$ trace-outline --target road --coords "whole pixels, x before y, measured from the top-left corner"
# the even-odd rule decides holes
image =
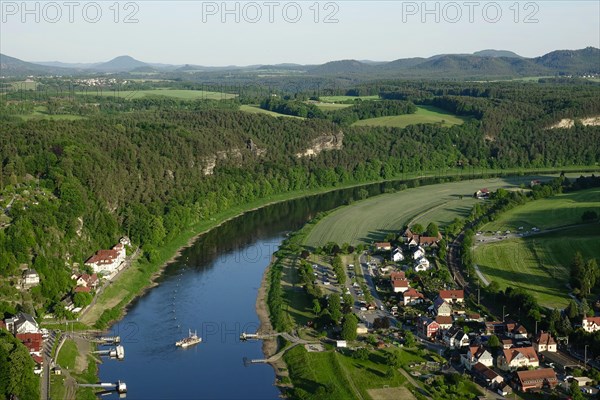
[[[49,400],[50,384],[50,367],[52,363],[52,354],[51,354],[54,343],[56,339],[55,332],[51,330],[49,332],[48,338],[44,340],[42,357],[43,359],[43,367],[40,382],[40,398],[43,400]]]

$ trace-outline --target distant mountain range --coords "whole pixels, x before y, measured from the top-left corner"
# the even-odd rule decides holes
[[[215,67],[192,65],[178,65],[145,63],[128,56],[119,56],[107,62],[99,63],[26,62],[0,53],[0,76],[51,75],[74,75],[98,73],[199,73],[213,71],[234,71],[257,72],[271,70],[304,72],[308,75],[330,77],[365,76],[394,78],[435,77],[444,78],[534,76],[564,74],[600,74],[600,49],[591,47],[579,50],[557,50],[539,57],[531,58],[522,57],[513,52],[504,50],[484,50],[469,54],[443,54],[425,58],[408,58],[385,62],[366,60],[345,60],[333,61],[320,65],[311,65],[289,64]]]

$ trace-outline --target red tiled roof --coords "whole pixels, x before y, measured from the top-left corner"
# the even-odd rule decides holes
[[[423,294],[419,293],[416,289],[412,288],[409,288],[408,290],[403,293],[404,298],[410,297],[413,298],[424,298]]]
[[[88,259],[85,263],[88,264],[108,264],[112,263],[114,259],[118,258],[118,251],[112,249],[110,250],[100,250],[94,255]]]
[[[392,272],[390,275],[391,280],[401,279],[405,279],[405,272],[401,271],[399,272]]]
[[[517,374],[519,380],[523,386],[531,386],[532,384],[541,383],[545,380],[549,382],[557,382],[557,378],[554,369],[550,368],[545,368],[541,369],[522,371],[518,371]]]
[[[409,283],[408,280],[404,279],[394,279],[396,280],[392,280],[392,286],[395,288],[400,288],[409,287]]]
[[[438,324],[443,325],[452,325],[453,323],[453,321],[452,316],[437,316],[435,320]]]
[[[513,359],[520,353],[524,355],[531,362],[539,361],[536,353],[533,347],[522,347],[520,348],[515,348],[507,349],[503,350],[504,356],[506,360],[507,364],[510,364]]]
[[[87,293],[91,292],[91,288],[90,287],[82,286],[78,286],[73,289],[74,294],[75,293],[77,293],[82,292]]]
[[[27,347],[30,353],[35,352],[40,352],[42,348],[43,338],[41,333],[24,333],[22,334],[17,334],[16,337],[19,340]]]
[[[592,323],[600,326],[600,317],[588,317],[584,319],[586,320],[588,324],[592,324]]]
[[[447,299],[453,299],[451,300],[458,299],[464,299],[464,290],[439,290],[439,295],[442,299],[446,300]]]
[[[36,364],[41,365],[43,364],[43,358],[40,356],[33,354],[31,356]]]
[[[540,331],[540,332],[534,340],[534,342],[539,344],[548,345],[556,344],[555,340],[549,332]]]
[[[374,244],[376,248],[380,248],[391,247],[391,243],[387,242],[378,242]]]

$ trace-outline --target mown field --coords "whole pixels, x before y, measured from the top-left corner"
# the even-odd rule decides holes
[[[594,223],[533,236],[496,242],[476,247],[474,251],[474,259],[480,270],[490,281],[496,281],[502,289],[509,286],[523,288],[534,295],[538,300],[540,304],[549,307],[565,307],[569,300],[567,284],[569,280],[569,267],[574,255],[578,251],[582,253],[584,259],[595,258],[600,261],[600,224]]]
[[[48,114],[46,106],[36,106],[31,114],[22,114],[16,115],[24,120],[37,119],[65,120],[77,120],[85,118],[79,115],[65,114]]]
[[[377,95],[372,95],[370,96],[321,96],[320,95],[319,100],[326,103],[332,103],[348,101],[353,101],[359,99],[364,101],[365,100],[379,100],[379,96]]]
[[[528,183],[534,178],[528,176],[505,178],[481,179],[432,185],[409,189],[395,193],[378,196],[343,207],[333,212],[321,220],[311,231],[304,243],[311,247],[321,246],[331,241],[341,244],[346,242],[351,244],[368,243],[382,239],[390,232],[398,232],[405,225],[412,221],[426,225],[430,222],[436,222],[442,227],[457,217],[463,217],[467,215],[475,202],[480,200],[473,199],[472,195],[479,189],[486,187],[492,190],[502,187],[507,188],[516,188],[522,183]]]
[[[304,118],[296,116],[289,115],[278,113],[273,111],[267,110],[261,108],[257,105],[241,105],[240,107],[240,111],[257,114],[264,114],[269,115],[275,117],[284,117],[293,118],[304,119]]]
[[[118,91],[106,90],[102,91],[92,90],[76,92],[79,95],[92,95],[116,97],[131,99],[140,98],[150,96],[163,96],[176,98],[186,100],[204,99],[213,100],[225,100],[237,97],[237,95],[228,93],[194,90],[172,89],[156,89],[152,90],[128,90]]]
[[[515,208],[504,213],[496,220],[486,225],[481,229],[492,231],[505,231],[507,230],[516,231],[520,226],[529,231],[532,227],[537,227],[541,229],[545,229],[572,224],[576,224],[582,222],[581,217],[584,212],[589,210],[596,211],[600,216],[600,188],[596,188],[587,190],[561,194],[547,199],[537,200]]]
[[[315,103],[312,103],[320,109],[324,111],[333,111],[349,107],[353,106],[351,105],[353,104],[339,103],[334,103],[319,102]]]
[[[414,114],[410,114],[394,116],[388,116],[375,118],[371,118],[358,121],[353,124],[355,126],[382,126],[403,128],[410,125],[419,124],[435,124],[439,123],[446,127],[463,124],[468,118],[458,116],[433,106],[418,106],[417,110]]]
[[[358,360],[339,353],[330,351],[324,352],[308,352],[302,347],[297,347],[287,352],[284,358],[290,369],[290,375],[297,387],[315,395],[309,398],[346,399],[360,398],[369,399],[368,389],[381,388],[385,386],[396,387],[405,384],[406,380],[398,371],[393,370],[393,377],[387,377],[386,373],[389,368],[386,364],[385,357],[386,350],[379,350],[370,354],[369,360]],[[399,350],[403,364],[425,361],[422,357],[412,350]]]

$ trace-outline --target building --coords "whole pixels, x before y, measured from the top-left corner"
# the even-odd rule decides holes
[[[557,352],[557,343],[549,332],[540,331],[533,341],[533,345],[535,350],[539,353],[544,351],[553,352]]]
[[[21,312],[11,318],[7,318],[5,321],[6,327],[7,330],[13,333],[13,335],[29,333],[36,333],[40,332],[39,327],[35,319],[31,315]]]
[[[582,328],[587,332],[595,332],[599,330],[600,330],[600,317],[587,317],[582,320]]]
[[[471,371],[475,377],[481,381],[485,382],[488,387],[500,387],[504,381],[503,377],[498,374],[487,366],[480,362],[477,362],[472,366]]]
[[[452,316],[443,316],[440,315],[436,316],[435,321],[438,323],[440,330],[447,330],[451,328],[453,324],[453,320]]]
[[[43,340],[42,333],[16,333],[16,338],[22,342],[29,351],[31,355],[41,356],[43,345]]]
[[[459,349],[463,347],[469,346],[470,341],[468,335],[459,327],[454,326],[444,333],[443,339],[446,345],[452,349]]]
[[[512,322],[507,322],[505,325],[505,332],[506,336],[516,339],[527,339],[528,335],[526,328],[522,325],[518,323]]]
[[[452,313],[452,306],[441,298],[439,296],[434,302],[433,307],[433,311],[436,316],[450,316]]]
[[[425,250],[420,246],[419,246],[414,250],[413,254],[413,258],[414,260],[418,260],[423,257],[424,257],[425,253]]]
[[[422,303],[424,300],[424,295],[417,291],[416,289],[412,288],[408,288],[403,294],[403,303],[405,306],[419,304],[417,303]]]
[[[402,252],[399,248],[395,248],[392,252],[391,257],[391,261],[396,262],[400,262],[404,260],[405,258]]]
[[[517,372],[517,381],[518,389],[524,392],[534,389],[548,388],[552,388],[556,386],[558,382],[555,372],[552,368],[545,368],[536,370],[520,371]]]
[[[23,276],[23,287],[28,288],[33,287],[39,285],[40,281],[40,278],[37,272],[33,269],[28,269],[24,271]]]
[[[475,197],[476,197],[479,199],[485,199],[489,198],[490,192],[488,188],[484,188],[479,190],[475,193]]]
[[[388,242],[376,242],[378,243],[374,243],[375,250],[378,251],[388,251],[392,249],[391,244]]]
[[[430,262],[424,257],[422,257],[416,261],[414,265],[414,270],[417,272],[425,271],[429,269],[430,267]]]
[[[472,367],[479,363],[487,367],[493,367],[493,355],[482,346],[469,346],[467,353],[463,355],[463,363],[467,369],[471,370]]]
[[[516,348],[504,349],[502,353],[498,357],[497,362],[498,368],[507,371],[513,371],[522,368],[531,368],[529,367],[538,368],[539,366],[539,359],[533,347],[522,347]]]
[[[100,250],[86,261],[84,265],[91,267],[95,273],[111,273],[118,269],[126,257],[126,252],[123,244],[119,243],[109,250]]]
[[[442,238],[441,232],[436,236],[432,237],[415,234],[408,228],[407,228],[402,235],[405,243],[408,247],[420,246],[425,247],[430,247],[434,248],[438,247],[439,242]]]
[[[439,297],[443,299],[445,301],[449,303],[463,303],[464,301],[464,290],[440,290],[439,293]]]
[[[366,325],[363,323],[359,323],[356,330],[358,335],[365,335],[368,333],[368,329]]]
[[[409,282],[405,277],[405,276],[404,272],[392,272],[390,275],[390,282],[394,293],[402,293],[409,289]]]
[[[418,333],[427,338],[431,338],[435,336],[439,330],[439,326],[437,322],[427,317],[421,316],[419,320]]]

